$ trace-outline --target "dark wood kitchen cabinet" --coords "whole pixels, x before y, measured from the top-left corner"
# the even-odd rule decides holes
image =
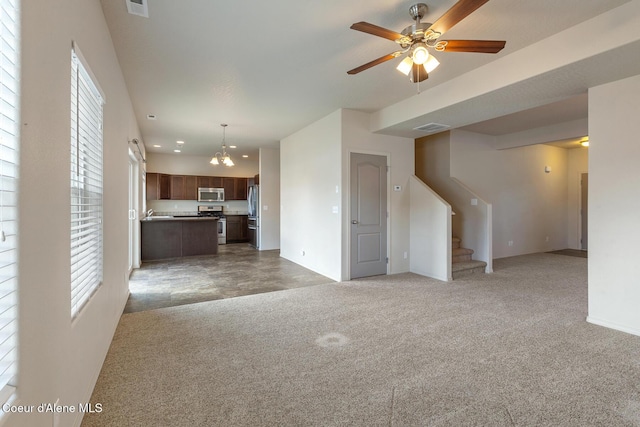
[[[248,178],[227,177],[223,177],[223,183],[225,191],[225,201],[236,200],[247,200],[247,186]]]
[[[146,200],[159,200],[159,174],[155,173],[146,173]]]
[[[163,174],[159,174],[159,199],[170,199],[171,192],[170,187],[170,181],[171,175]]]
[[[171,199],[172,200],[198,200],[198,188],[225,188],[225,200],[229,201],[234,200],[247,200],[247,195],[249,178],[235,177],[226,177],[183,175],[174,175],[155,173],[146,173],[146,182],[147,200]]]
[[[236,178],[235,199],[236,200],[247,200],[248,184],[248,178]]]
[[[200,188],[223,188],[223,177],[205,176],[197,176],[197,186]]]
[[[170,181],[170,199],[175,200],[185,200],[185,176],[177,175],[172,175]]]
[[[173,258],[189,256],[218,254],[218,227],[216,218],[176,218],[174,219],[163,219],[141,220],[141,257],[142,261]]]
[[[146,199],[150,200],[169,199],[171,194],[170,187],[170,175],[165,174],[153,173],[146,173]]]
[[[171,175],[171,200],[197,200],[197,176],[187,175],[183,176],[179,175]]]
[[[247,215],[226,215],[226,221],[227,231],[226,239],[227,243],[236,243],[247,242],[249,241],[248,230],[248,219]]]
[[[228,177],[224,177],[223,180],[223,185],[225,192],[225,201],[234,200],[236,200],[235,196],[236,182],[236,178]]]
[[[197,200],[198,196],[197,187],[198,189],[197,181],[198,177],[194,176],[186,175],[185,178],[185,200]]]

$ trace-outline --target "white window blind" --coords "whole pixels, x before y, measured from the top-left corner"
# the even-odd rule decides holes
[[[17,189],[18,167],[19,121],[19,0],[0,0],[0,405],[8,401],[15,391],[16,382],[17,344],[17,230]]]
[[[74,49],[72,55],[71,110],[71,281],[71,313],[74,317],[89,299],[102,282],[103,274],[103,228],[102,224],[103,174],[103,138],[102,134],[103,114],[103,100],[97,87]]]

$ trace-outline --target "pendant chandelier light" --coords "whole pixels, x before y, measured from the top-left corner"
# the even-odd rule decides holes
[[[226,151],[225,133],[227,124],[221,124],[223,129],[222,152],[216,152],[212,158],[210,162],[212,165],[216,165],[223,164],[228,167],[234,166],[234,162],[231,159],[229,155]]]

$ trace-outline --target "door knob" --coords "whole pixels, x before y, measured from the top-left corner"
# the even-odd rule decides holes
[[[351,223],[354,224],[358,224],[358,221],[356,220],[352,220]]]

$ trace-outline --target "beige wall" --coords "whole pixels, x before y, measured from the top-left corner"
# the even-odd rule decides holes
[[[494,137],[468,132],[456,130],[434,136],[424,140],[429,142],[429,146],[418,143],[416,173],[427,178],[427,183],[437,191],[441,191],[446,200],[450,189],[449,176],[455,177],[493,206],[493,254],[494,258],[565,248],[567,244],[567,150],[555,147],[540,145],[503,150],[494,150]],[[453,217],[453,232],[463,228],[462,218]],[[462,209],[461,200],[450,200],[453,210]],[[544,173],[545,166],[551,166],[552,173]],[[514,244],[509,246],[509,240]]]
[[[413,175],[414,157],[414,143],[412,139],[373,134],[369,130],[369,114],[349,110],[338,110],[281,141],[281,256],[335,280],[348,280],[350,276],[349,269],[349,208],[349,154],[355,152],[387,156],[389,164],[389,273],[409,272],[409,177]],[[402,190],[397,192],[392,190],[394,185],[400,185]]]
[[[233,167],[227,167],[223,165],[210,165],[211,156],[198,156],[178,154],[169,154],[148,152],[147,155],[146,171],[159,173],[208,176],[251,177],[258,173],[259,165],[258,157],[245,159],[241,157],[232,157],[235,164]]]
[[[640,207],[640,143],[637,124],[640,108],[640,75],[590,89],[589,94],[589,254],[588,266],[589,312],[588,321],[640,336],[640,285],[640,264],[637,260],[637,243],[640,239],[639,215]]]
[[[21,131],[19,221],[19,345],[18,404],[55,403],[58,398],[64,406],[88,401],[128,295],[127,273],[128,223],[128,140],[140,137],[127,90],[103,15],[100,2],[96,0],[60,0],[55,2],[39,1],[22,1]],[[70,195],[69,191],[70,139],[70,67],[72,42],[76,42],[105,95],[104,119],[104,280],[101,286],[75,320],[70,318]],[[51,413],[8,416],[5,426],[50,427],[53,421]],[[61,426],[79,425],[79,413],[61,415]]]
[[[341,279],[341,221],[339,213],[333,213],[333,207],[341,210],[341,138],[342,116],[340,109],[313,123],[281,141],[280,149],[281,243],[280,241],[281,256],[337,281]]]
[[[452,235],[461,239],[462,247],[474,250],[473,259],[487,262],[486,272],[491,272],[493,259],[491,230],[492,226],[491,208],[485,201],[484,195],[473,193],[464,182],[460,183],[451,171],[451,142],[452,132],[445,132],[416,140],[416,176],[426,183],[452,206],[452,210],[455,214],[451,217]],[[473,182],[468,184],[473,186]],[[475,203],[471,203],[473,198]]]
[[[260,250],[280,249],[280,149],[260,148],[260,183],[259,187],[260,191]]]
[[[388,191],[389,229],[388,237],[389,247],[389,270],[391,274],[410,271],[410,241],[409,237],[410,203],[409,181],[414,172],[414,139],[370,133],[370,114],[344,109],[342,113],[342,206],[342,225],[350,224],[349,207],[349,195],[350,153],[362,153],[388,156],[389,167],[388,182]],[[343,279],[349,279],[349,240],[350,226],[344,226],[342,232],[342,275]],[[401,186],[401,191],[394,191],[394,186]]]

